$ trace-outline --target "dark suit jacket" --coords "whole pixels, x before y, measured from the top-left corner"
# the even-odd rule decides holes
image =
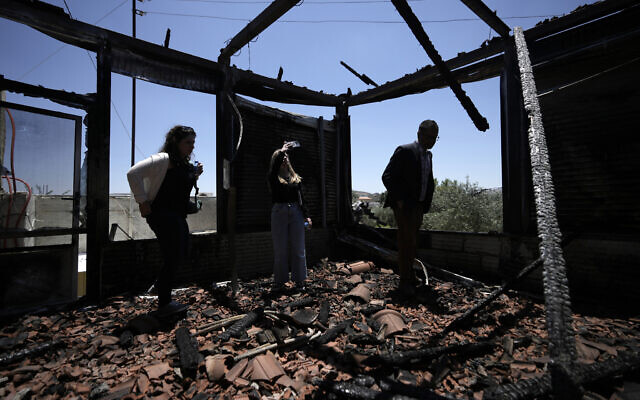
[[[418,205],[422,179],[422,170],[420,160],[420,153],[422,150],[418,142],[414,142],[400,146],[396,149],[389,162],[382,176],[382,180],[387,190],[387,196],[385,202],[384,207],[395,207],[397,201],[402,200],[406,206],[412,207]],[[434,191],[434,186],[433,171],[431,171],[428,180],[428,186],[424,202],[422,204],[423,213],[425,213],[430,209]]]

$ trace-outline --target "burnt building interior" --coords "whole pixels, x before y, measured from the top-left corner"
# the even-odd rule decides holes
[[[640,300],[640,227],[639,174],[640,81],[638,77],[640,1],[606,0],[578,8],[566,16],[547,20],[526,31],[510,28],[480,0],[461,0],[499,35],[478,48],[443,61],[406,0],[391,0],[434,65],[359,93],[329,94],[230,66],[230,57],[296,4],[297,0],[275,0],[227,44],[215,62],[74,20],[64,10],[39,1],[4,0],[0,5],[0,16],[29,26],[49,36],[97,54],[96,93],[80,94],[0,78],[0,90],[42,98],[77,109],[77,116],[1,101],[4,128],[4,109],[64,120],[67,127],[55,145],[67,147],[73,183],[71,221],[66,228],[2,229],[0,238],[6,244],[0,251],[3,323],[0,387],[3,395],[62,396],[73,393],[94,398],[145,398],[162,393],[181,398],[208,398],[213,393],[260,398],[278,393],[319,398],[635,398],[639,395],[640,325],[636,310]],[[393,229],[374,229],[359,225],[352,209],[350,107],[449,87],[460,102],[460,112],[483,131],[489,126],[460,85],[500,76],[503,218],[502,233],[419,232],[418,258],[432,280],[425,304],[399,305],[380,287],[364,295],[352,292],[359,287],[352,264],[331,261],[372,260],[377,267],[363,273],[366,281],[391,282],[396,258]],[[215,95],[216,139],[217,231],[193,236],[191,254],[176,276],[182,285],[198,283],[203,289],[185,289],[192,303],[202,300],[205,312],[161,333],[130,325],[120,309],[149,300],[130,300],[144,291],[161,260],[156,240],[110,241],[109,208],[110,101],[112,73],[162,85]],[[270,199],[265,177],[271,151],[287,139],[300,141],[304,150],[299,172],[306,177],[308,208],[315,225],[306,235],[307,260],[316,278],[308,292],[280,309],[270,309],[274,298],[255,303],[267,286],[273,258],[269,221]],[[335,108],[334,120],[297,115],[248,99]],[[81,123],[88,116],[86,213],[81,213],[80,178]],[[78,236],[84,234],[87,241],[86,296],[76,300]],[[370,317],[388,309],[415,321],[397,331],[410,334],[395,336],[389,331],[394,322],[372,323]],[[2,194],[2,213],[27,205],[29,194],[19,192],[13,179],[11,194]],[[256,371],[274,359],[272,350],[288,360],[283,373],[256,378]],[[291,380],[286,374],[303,366],[301,359],[322,362],[320,372]],[[333,293],[358,305],[352,315],[340,315],[339,306],[326,299]],[[101,355],[100,364],[113,370],[100,378],[75,368],[97,368],[93,360]],[[534,360],[517,359],[514,353],[530,345],[543,352]],[[297,326],[292,334],[274,337],[278,320]],[[441,311],[437,324],[416,323],[427,311]],[[29,383],[41,374],[59,375],[55,385]],[[259,347],[244,354],[236,349],[262,336]],[[73,356],[72,349],[84,332],[84,355]],[[65,239],[40,245],[25,244],[40,237]],[[534,330],[513,336],[511,329],[525,329],[527,320]],[[210,283],[231,280],[229,291]],[[507,379],[491,378],[506,369],[512,373]],[[350,283],[336,288],[335,271],[339,278]],[[54,360],[67,362],[52,374]],[[586,349],[599,353],[586,362]],[[600,343],[590,329],[598,325]],[[440,300],[456,298],[447,306]],[[499,358],[490,358],[500,347]]]

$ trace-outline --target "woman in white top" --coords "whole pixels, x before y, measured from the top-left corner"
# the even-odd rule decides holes
[[[134,197],[139,206],[140,212],[156,235],[163,255],[164,264],[159,272],[156,286],[158,293],[158,307],[161,314],[172,314],[185,311],[188,307],[171,300],[174,273],[178,265],[187,255],[189,230],[186,219],[190,193],[198,178],[203,172],[202,163],[194,167],[189,161],[194,148],[196,133],[192,128],[178,125],[172,128],[166,135],[165,141],[159,153],[137,163],[128,171],[127,176]]]

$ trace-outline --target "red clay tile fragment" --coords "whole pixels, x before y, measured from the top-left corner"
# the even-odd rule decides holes
[[[366,272],[370,270],[374,267],[374,262],[360,261],[359,262],[348,264],[348,266],[347,267],[351,275]]]
[[[157,379],[159,378],[171,370],[171,368],[168,363],[164,362],[166,363],[160,363],[149,366],[144,367],[145,370],[147,374],[150,379]]]
[[[276,382],[276,384],[287,387],[292,387],[295,385],[295,381],[285,374],[285,375],[280,376]]]
[[[150,381],[149,380],[145,374],[140,374],[138,377],[137,381],[137,385],[138,391],[140,394],[146,394],[147,390],[148,390],[150,385]]]
[[[135,377],[131,377],[131,378],[115,386],[114,386],[110,389],[110,393],[113,393],[121,391],[126,391],[126,393],[130,393],[136,383],[136,379]]]
[[[613,356],[617,356],[618,352],[617,351],[614,347],[601,343],[590,341],[579,336],[576,339],[576,340],[590,347],[600,350],[609,354]]]
[[[206,369],[209,380],[214,382],[220,380],[225,374],[228,370],[226,363],[227,359],[232,358],[232,355],[215,355],[206,357],[205,361]]]
[[[243,372],[247,366],[248,365],[248,361],[247,359],[243,359],[233,366],[225,375],[225,380],[229,381],[230,382],[234,382]]]
[[[252,360],[253,368],[253,372],[251,376],[251,380],[263,380],[270,381],[275,378],[285,374],[285,373],[279,361],[275,357],[273,353],[269,351],[265,354],[257,356]]]
[[[345,298],[353,297],[361,300],[367,304],[370,300],[370,290],[367,285],[363,284],[359,284],[346,295]]]
[[[373,315],[373,319],[379,322],[381,325],[385,325],[384,337],[387,337],[396,333],[406,330],[407,326],[404,321],[402,316],[399,312],[389,309],[385,309],[380,311]]]
[[[93,339],[91,343],[93,344],[96,343],[100,346],[104,346],[113,345],[117,344],[119,342],[119,338],[114,336],[102,335],[100,335]]]

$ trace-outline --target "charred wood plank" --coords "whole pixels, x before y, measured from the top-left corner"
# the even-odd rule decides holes
[[[329,328],[321,335],[316,338],[312,341],[315,344],[320,345],[325,344],[333,340],[339,336],[343,332],[344,332],[347,327],[352,325],[355,319],[351,318],[339,323],[333,327]]]
[[[575,372],[576,380],[577,384],[584,385],[602,379],[625,374],[640,369],[640,354],[636,352],[619,353],[617,357],[602,362],[598,362],[588,365],[578,365]],[[546,374],[540,378],[528,379],[524,379],[512,384],[508,384],[499,386],[486,390],[483,398],[488,400],[497,399],[513,400],[537,398],[542,398],[550,394],[552,390],[552,380],[549,374]]]
[[[506,291],[514,284],[530,274],[533,271],[543,264],[542,258],[539,258],[521,270],[519,274],[514,278],[507,281],[502,286],[491,293],[490,295],[468,310],[462,315],[454,320],[446,326],[442,333],[445,334],[462,326],[470,320],[473,316],[486,307],[497,298]]]
[[[371,256],[379,258],[392,265],[397,265],[398,256],[398,252],[377,245],[371,242],[361,238],[346,234],[342,234],[336,239],[342,242],[353,246]],[[484,287],[485,285],[481,282],[476,281],[470,278],[424,263],[433,274],[434,275],[447,280],[458,282],[469,287]],[[415,261],[413,267],[417,271],[422,271],[421,266]]]
[[[424,388],[412,387],[405,385],[392,383],[388,383],[382,387],[383,391],[375,390],[364,386],[358,385],[355,381],[347,382],[337,382],[330,380],[322,381],[316,380],[312,382],[319,386],[320,390],[327,392],[329,398],[351,399],[358,400],[378,400],[385,399],[408,400],[414,399],[431,400],[452,399],[449,397],[442,396]]]
[[[290,9],[298,3],[298,0],[275,0],[256,17],[251,21],[236,35],[232,38],[227,46],[221,50],[220,57],[228,59],[240,49],[283,15]]]
[[[533,185],[535,198],[540,253],[544,268],[543,278],[546,312],[546,319],[550,342],[549,346],[551,373],[554,395],[558,398],[568,399],[581,397],[572,373],[576,357],[575,336],[572,326],[571,304],[565,265],[561,243],[561,233],[559,228],[555,206],[556,202],[547,145],[532,67],[522,28],[516,26],[514,33],[525,109],[529,117],[529,143]]]
[[[264,312],[263,308],[258,308],[248,313],[241,319],[237,321],[226,331],[222,333],[218,336],[218,340],[223,341],[228,341],[231,337],[238,338],[242,336],[246,331],[249,326],[250,326],[262,316]]]
[[[460,0],[488,25],[495,31],[503,37],[508,37],[510,32],[510,28],[498,17],[496,13],[491,11],[481,0]]]
[[[340,61],[340,64],[366,84],[371,85],[372,85],[376,87],[380,86],[376,83],[370,78],[365,74],[360,74],[347,64],[343,61]]]
[[[329,316],[330,308],[329,302],[327,300],[323,300],[320,305],[319,315],[318,316],[318,320],[321,324],[326,326],[327,325]]]
[[[489,127],[487,120],[481,115],[471,100],[462,88],[435,48],[422,26],[422,25],[411,9],[406,0],[391,0],[394,6],[406,22],[415,36],[437,68],[455,95],[474,123],[477,129],[485,132]]]
[[[197,342],[193,336],[190,333],[188,329],[184,327],[180,327],[175,331],[176,343],[179,352],[181,371],[184,376],[195,377],[198,366],[204,359],[202,355],[198,351],[198,347]]]
[[[55,340],[53,341],[41,344],[21,350],[3,354],[4,355],[0,355],[0,365],[7,365],[23,360],[24,358],[37,356],[43,353],[51,351],[63,345],[63,342],[59,340]]]
[[[202,326],[198,330],[195,335],[200,336],[204,335],[212,331],[232,324],[237,321],[242,319],[246,314],[242,314],[240,315],[234,316],[227,318]]]
[[[223,73],[221,65],[216,62],[168,48],[72,19],[59,8],[51,7],[41,2],[29,2],[14,0],[0,1],[0,16],[29,26],[49,36],[71,45],[95,52],[106,42],[110,44],[113,55],[112,72],[164,85],[209,93],[217,93],[219,82]],[[240,86],[235,92],[265,100],[314,105],[328,105],[333,106],[339,103],[338,97],[258,75],[251,72],[235,69]]]
[[[637,5],[637,0],[609,0],[584,7],[563,17],[548,21],[524,32],[527,40],[537,40],[581,25],[632,6]],[[430,65],[416,72],[383,84],[376,88],[369,89],[356,94],[347,99],[347,104],[351,106],[376,102],[399,97],[408,94],[424,92],[433,88],[423,82],[438,75],[438,69]],[[453,70],[472,64],[503,52],[505,47],[505,40],[501,37],[496,37],[486,45],[469,52],[463,53],[446,61],[447,67]],[[459,81],[463,82],[460,77],[456,76]]]
[[[0,90],[6,90],[15,93],[20,93],[30,97],[39,97],[49,99],[63,105],[86,110],[95,102],[96,97],[96,93],[84,94],[78,94],[61,90],[57,90],[46,88],[42,86],[37,86],[24,83],[7,79],[0,75]]]
[[[493,341],[485,341],[481,342],[473,343],[464,342],[448,346],[442,346],[430,347],[422,349],[391,353],[384,353],[369,357],[364,363],[371,366],[380,365],[389,365],[398,366],[418,363],[423,361],[432,359],[444,354],[464,354],[489,351],[496,347],[497,343]]]

